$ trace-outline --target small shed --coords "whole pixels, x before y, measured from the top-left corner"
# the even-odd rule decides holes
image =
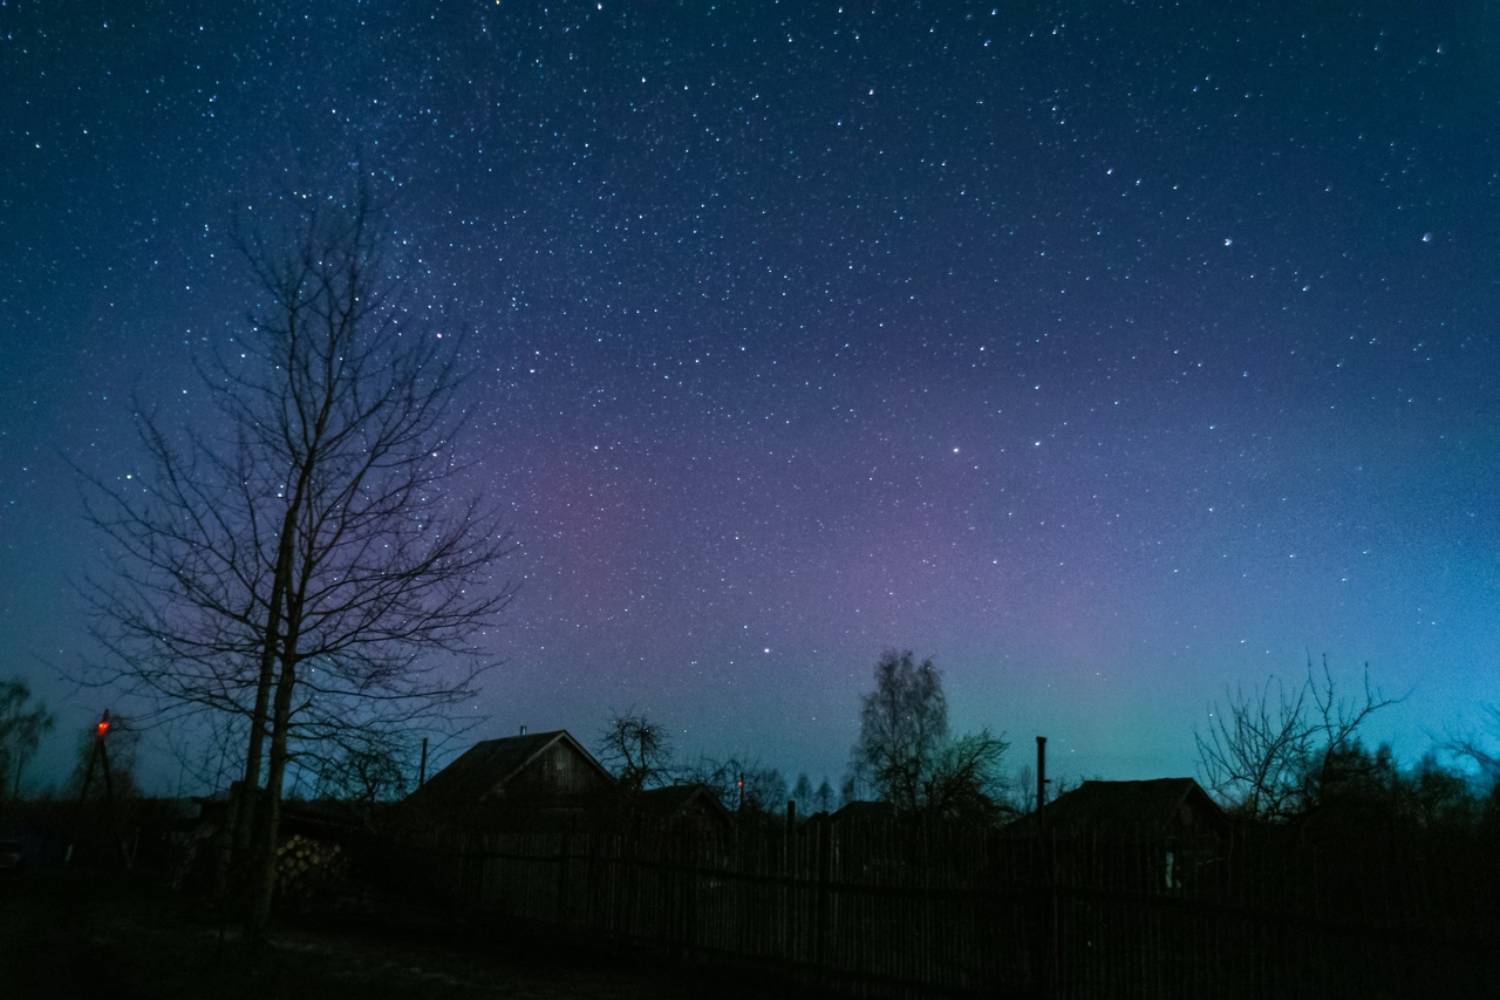
[[[643,820],[654,825],[698,832],[715,833],[727,833],[734,827],[733,816],[723,805],[716,794],[702,783],[674,785],[642,791],[636,796],[635,807]]]
[[[889,802],[857,800],[845,804],[831,814],[830,819],[836,826],[877,825],[887,825],[895,821],[898,815],[896,808]]]

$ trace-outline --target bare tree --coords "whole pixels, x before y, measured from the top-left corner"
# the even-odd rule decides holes
[[[860,733],[851,758],[855,776],[901,812],[930,811],[937,815],[973,817],[992,814],[996,797],[1004,788],[999,765],[1009,744],[985,730],[952,740],[948,727],[946,698],[942,689],[941,675],[930,659],[915,664],[912,652],[887,651],[875,667],[875,691],[862,696]]]
[[[1269,679],[1259,691],[1248,695],[1242,688],[1229,693],[1223,705],[1210,706],[1207,731],[1194,731],[1201,776],[1217,795],[1254,819],[1283,820],[1304,811],[1310,802],[1309,789],[1322,785],[1357,741],[1358,730],[1372,714],[1401,700],[1386,698],[1372,686],[1365,666],[1361,696],[1340,696],[1324,656],[1320,672],[1315,672],[1310,657],[1305,678],[1293,689],[1277,678]]]
[[[1440,746],[1444,753],[1461,761],[1476,770],[1483,780],[1491,786],[1500,786],[1500,747],[1496,747],[1496,740],[1500,738],[1500,705],[1488,704],[1483,707],[1485,719],[1482,731],[1471,731],[1460,734],[1450,733]]]
[[[846,806],[861,799],[861,779],[852,767],[842,778],[839,791],[839,807]]]
[[[1481,813],[1481,803],[1463,776],[1443,766],[1436,752],[1428,751],[1412,770],[1403,789],[1407,809],[1415,823],[1423,829],[1471,829],[1477,822]]]
[[[779,769],[765,765],[757,757],[747,754],[732,754],[722,759],[705,757],[687,771],[689,779],[705,786],[715,794],[723,805],[731,811],[747,814],[777,813],[784,809],[788,798],[788,784]]]
[[[810,779],[805,772],[800,772],[790,792],[790,797],[796,803],[796,807],[800,814],[805,816],[813,811],[813,801],[814,793]]]
[[[1033,812],[1036,806],[1036,773],[1031,763],[1023,763],[1013,771],[1007,786],[1004,804],[1007,809],[1019,814]]]
[[[951,741],[941,749],[928,777],[924,781],[924,806],[931,814],[949,819],[981,821],[994,819],[1003,812],[1006,789],[1001,770],[1001,761],[1009,745],[1004,739],[994,736],[985,728],[976,733],[967,734]]]
[[[179,796],[185,788],[215,792],[226,788],[243,775],[243,759],[246,747],[248,719],[243,716],[204,711],[161,728],[163,749],[178,765],[177,787]]]
[[[921,803],[923,785],[948,737],[947,705],[938,670],[930,659],[915,664],[912,651],[898,652],[891,650],[883,654],[875,668],[875,691],[862,696],[860,733],[852,755],[855,772],[872,786],[881,797],[903,811],[914,811]]]
[[[5,800],[7,788],[12,788],[12,794],[19,799],[21,771],[24,765],[38,747],[42,738],[53,726],[54,718],[41,702],[33,702],[29,686],[21,679],[0,680],[0,801]]]
[[[203,386],[218,408],[218,422],[172,435],[152,413],[137,412],[149,470],[128,488],[95,481],[91,519],[116,544],[116,573],[90,586],[101,638],[113,655],[113,677],[155,698],[161,716],[208,710],[245,720],[244,783],[256,808],[249,918],[252,934],[263,933],[274,888],[279,802],[288,767],[305,746],[330,743],[349,731],[398,732],[442,724],[446,707],[468,697],[483,663],[476,641],[514,594],[510,583],[492,578],[494,564],[511,549],[496,508],[476,496],[460,500],[455,442],[466,420],[454,401],[460,381],[453,341],[415,326],[374,200],[363,186],[344,202],[310,200],[284,238],[244,237],[239,243],[260,295],[246,334],[203,375]]]
[[[314,792],[317,796],[369,804],[398,797],[407,792],[414,769],[411,763],[414,747],[400,734],[366,727],[333,734],[328,741],[315,744],[298,760],[298,767],[312,772]]]
[[[818,812],[831,812],[836,804],[836,793],[825,775],[813,795],[813,805]]]
[[[599,735],[595,747],[600,762],[613,771],[622,788],[632,792],[669,782],[672,772],[672,749],[669,735],[661,725],[632,710],[612,716]]]

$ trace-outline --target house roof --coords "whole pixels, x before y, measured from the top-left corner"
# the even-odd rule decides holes
[[[615,780],[599,762],[564,729],[482,741],[475,744],[427,781],[412,797],[455,805],[473,805],[502,788],[536,758],[559,742],[565,743],[609,782]]]
[[[1205,819],[1210,827],[1228,826],[1228,818],[1193,778],[1164,778],[1137,781],[1086,781],[1078,788],[1062,795],[1045,807],[1045,820],[1052,828],[1071,832],[1167,834],[1179,828],[1182,820],[1193,814]],[[1020,820],[1018,827],[1035,829],[1035,816]]]
[[[831,818],[835,823],[850,822],[884,822],[894,819],[898,814],[891,802],[858,800],[847,803],[832,813]]]
[[[638,798],[639,805],[644,813],[655,818],[667,820],[676,819],[686,814],[696,805],[701,804],[712,814],[726,821],[732,820],[731,815],[716,796],[702,783],[669,786],[642,791]]]

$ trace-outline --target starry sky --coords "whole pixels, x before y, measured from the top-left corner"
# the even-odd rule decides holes
[[[1409,696],[1370,727],[1409,760],[1500,695],[1500,284],[1500,12],[1490,4],[1211,5],[1134,3],[594,2],[59,3],[0,0],[0,672],[27,676],[70,734],[104,707],[55,676],[90,653],[71,585],[96,557],[69,460],[113,482],[144,471],[128,425],[132,392],[184,423],[202,400],[192,361],[244,328],[247,278],[226,237],[231,211],[342,180],[355,160],[395,196],[394,222],[431,321],[466,326],[475,482],[508,511],[521,548],[505,570],[525,583],[493,645],[503,660],[472,707],[484,736],[566,727],[590,742],[610,712],[634,708],[668,725],[682,755],[741,753],[838,783],[880,651],[908,647],[943,668],[954,727],[1004,730],[1023,764],[1036,734],[1049,735],[1054,774],[1131,778],[1194,773],[1193,728],[1228,687],[1299,675],[1309,654],[1353,685],[1364,662],[1385,693]],[[34,780],[69,756],[56,736]]]

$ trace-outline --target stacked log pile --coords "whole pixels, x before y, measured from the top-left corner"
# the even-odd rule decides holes
[[[342,883],[348,875],[349,859],[339,844],[323,842],[297,833],[285,839],[277,851],[277,884],[280,895],[287,900],[305,900],[321,892],[326,892]]]

